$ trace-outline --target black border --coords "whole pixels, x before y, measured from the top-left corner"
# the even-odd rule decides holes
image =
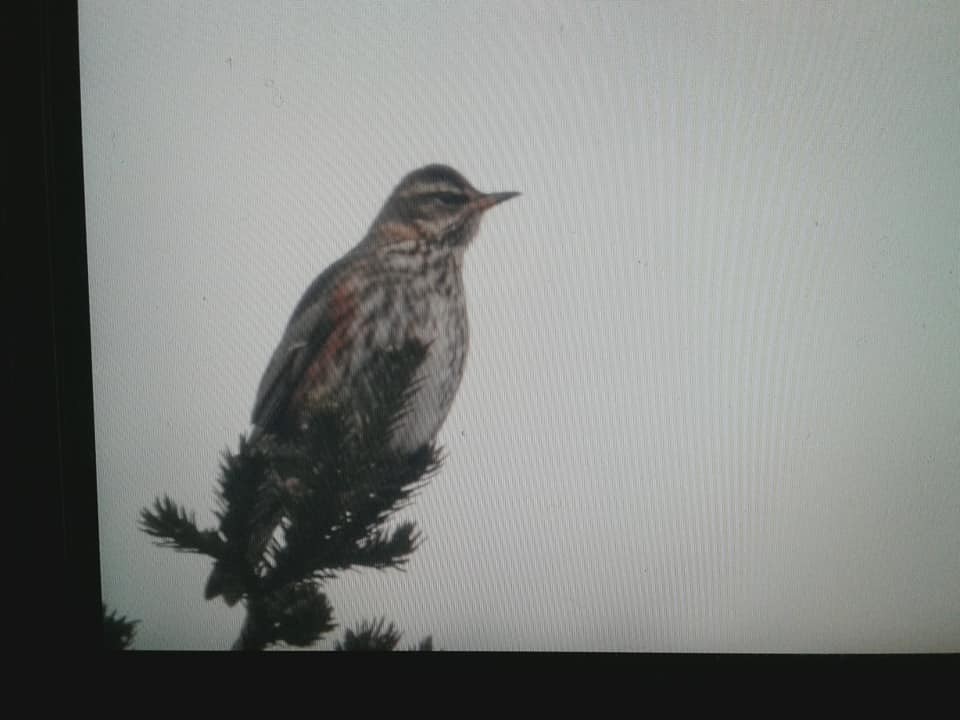
[[[50,642],[58,649],[101,648],[100,575],[83,180],[77,4],[49,1],[4,8],[6,75],[11,91],[4,145],[5,189],[2,216],[5,256],[3,273],[9,343],[4,354],[9,387],[7,408],[16,470],[6,480],[28,493],[15,520],[22,525],[11,551],[23,565],[23,605],[41,616],[44,622],[15,628],[37,641],[37,631],[48,633]]]

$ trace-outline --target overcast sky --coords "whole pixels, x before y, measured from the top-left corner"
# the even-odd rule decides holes
[[[212,526],[219,455],[245,433],[259,378],[298,298],[314,276],[358,241],[400,176],[431,161],[452,164],[482,190],[520,190],[524,196],[489,213],[465,262],[472,339],[466,374],[440,438],[449,460],[402,517],[416,520],[426,539],[404,572],[352,572],[326,587],[342,625],[382,615],[398,624],[408,645],[429,634],[444,649],[901,651],[960,649],[960,83],[960,5],[941,3],[240,3],[80,3],[85,182],[104,600],[116,611],[139,620],[136,648],[226,649],[236,636],[243,611],[201,597],[210,560],[157,548],[136,526],[139,510],[164,492],[198,511],[200,522]]]

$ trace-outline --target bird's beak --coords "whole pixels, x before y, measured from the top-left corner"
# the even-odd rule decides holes
[[[501,192],[497,193],[490,193],[481,195],[474,200],[471,203],[476,210],[483,211],[512,198],[519,196],[521,192]]]

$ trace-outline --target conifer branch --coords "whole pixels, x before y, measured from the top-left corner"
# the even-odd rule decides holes
[[[115,611],[111,611],[108,616],[106,605],[102,604],[102,626],[104,650],[128,650],[132,644],[136,631],[137,620],[129,620],[124,616],[117,616]]]
[[[355,631],[349,629],[345,632],[343,640],[337,643],[335,650],[352,652],[361,651],[391,651],[398,645],[401,635],[392,622],[384,627],[385,619],[380,618],[372,622],[362,622]]]
[[[348,409],[328,402],[314,408],[301,434],[281,440],[267,433],[240,439],[236,454],[224,453],[218,487],[218,530],[199,530],[194,514],[165,497],[141,513],[141,527],[164,547],[207,554],[216,560],[206,591],[208,599],[222,595],[229,606],[244,599],[248,615],[234,649],[256,650],[281,642],[302,646],[312,644],[334,627],[333,611],[318,585],[351,567],[402,568],[420,540],[414,524],[405,522],[388,531],[384,524],[411,499],[443,462],[438,448],[432,443],[404,456],[391,449],[391,439],[408,412],[411,400],[418,387],[417,372],[425,357],[426,347],[412,343],[401,349],[377,355],[365,382],[366,402]],[[392,649],[400,638],[391,624],[384,628],[382,619],[344,638],[343,650],[365,643],[375,649]]]
[[[141,510],[141,528],[148,534],[159,539],[158,544],[163,547],[173,548],[180,551],[204,553],[215,557],[223,551],[224,544],[215,531],[210,530],[202,531],[197,527],[195,513],[184,508],[165,495],[162,499],[156,499],[152,509]]]

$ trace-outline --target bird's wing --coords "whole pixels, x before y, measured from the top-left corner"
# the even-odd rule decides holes
[[[342,340],[342,329],[350,317],[343,309],[349,306],[349,256],[329,267],[313,281],[297,305],[280,342],[273,354],[260,383],[251,418],[254,425],[269,432],[285,417],[289,405],[306,373],[317,359],[325,356],[325,348]]]

